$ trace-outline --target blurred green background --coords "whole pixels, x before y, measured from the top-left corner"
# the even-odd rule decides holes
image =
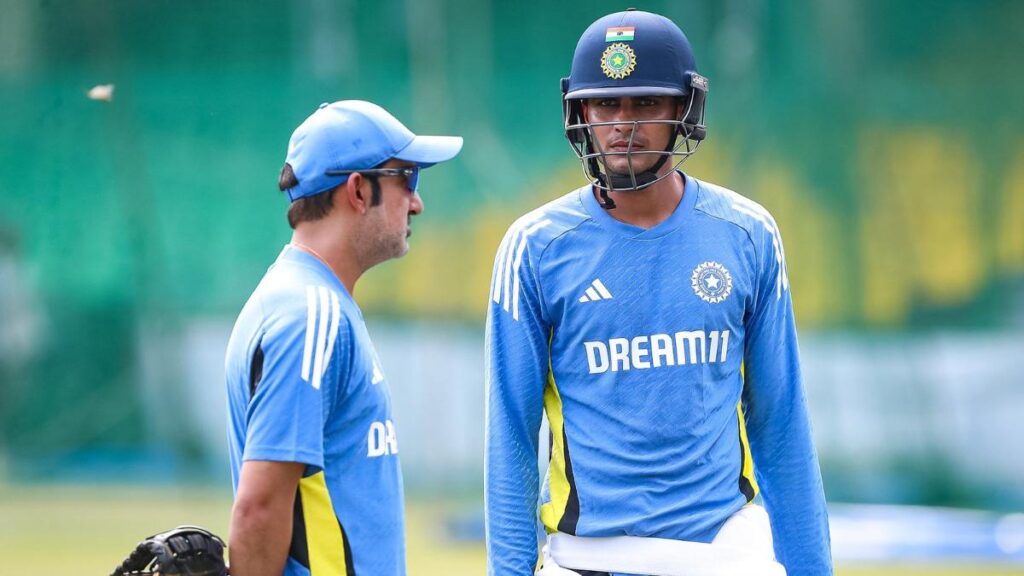
[[[558,80],[567,74],[578,35],[596,18],[628,6],[622,3],[473,0],[204,2],[159,0],[0,0],[0,478],[3,518],[40,517],[34,504],[77,485],[60,510],[95,510],[96,485],[161,486],[214,492],[213,527],[226,527],[229,485],[224,436],[222,354],[234,316],[290,234],[276,181],[291,130],[323,101],[358,98],[383,104],[417,133],[462,135],[466,146],[457,160],[427,171],[420,186],[427,210],[415,221],[411,256],[380,266],[362,279],[356,292],[393,385],[403,460],[412,504],[442,498],[455,506],[416,514],[470,514],[479,509],[482,478],[482,325],[493,254],[507,225],[522,213],[585,182],[562,132]],[[701,72],[710,78],[708,140],[684,168],[696,176],[730,187],[766,205],[779,222],[786,244],[812,414],[830,501],[982,508],[1003,513],[1024,510],[1024,459],[1017,441],[1024,394],[1024,80],[1024,3],[1014,0],[665,0],[636,4],[674,19],[691,38]],[[26,539],[34,532],[0,530],[0,550]],[[110,102],[86,98],[92,86],[113,84]]]

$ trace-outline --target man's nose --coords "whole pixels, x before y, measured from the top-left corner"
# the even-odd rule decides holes
[[[635,120],[634,111],[631,103],[624,101],[614,110],[611,120],[620,123],[616,125],[616,129],[624,131],[631,131],[634,126],[631,122]]]
[[[414,191],[410,203],[410,213],[418,215],[422,213],[424,206],[422,198],[418,193]]]

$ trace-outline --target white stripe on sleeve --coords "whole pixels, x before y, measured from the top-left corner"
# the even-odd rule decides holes
[[[311,285],[306,287],[307,293],[307,320],[303,358],[301,372],[301,376],[304,381],[309,382],[311,358],[313,349],[313,345],[316,317],[317,300],[314,286]]]
[[[323,372],[325,372],[331,360],[337,336],[341,313],[339,300],[336,292],[330,291],[331,303],[331,319],[326,350],[325,359],[323,365]]]
[[[324,359],[324,346],[328,323],[328,318],[330,311],[328,300],[328,292],[326,287],[321,286],[319,289],[319,324],[314,348],[315,348],[311,386],[316,389],[320,388],[321,379],[323,371]]]

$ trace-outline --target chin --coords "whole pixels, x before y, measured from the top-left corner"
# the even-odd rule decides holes
[[[409,252],[410,245],[407,241],[403,240],[400,246],[396,246],[394,258],[399,258],[405,255]]]

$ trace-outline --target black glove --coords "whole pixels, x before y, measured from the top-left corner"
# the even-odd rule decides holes
[[[115,569],[110,576],[141,576],[158,574],[162,576],[226,576],[228,571],[223,554],[225,544],[219,537],[200,527],[184,525],[168,531],[148,537],[138,544],[135,549],[122,564]]]

